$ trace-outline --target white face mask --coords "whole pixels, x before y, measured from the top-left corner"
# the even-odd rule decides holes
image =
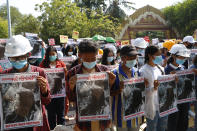
[[[73,55],[73,52],[68,52],[69,57],[70,56]]]

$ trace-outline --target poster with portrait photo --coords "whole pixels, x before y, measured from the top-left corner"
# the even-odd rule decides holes
[[[28,37],[30,36],[27,37],[30,42],[31,45],[33,49],[31,52],[31,54],[30,58],[42,58],[41,52],[42,50],[42,40],[37,37]]]
[[[110,92],[108,74],[104,72],[102,73],[82,74],[78,74],[77,77],[76,90],[77,98],[78,116],[78,120],[81,121],[86,121],[103,120],[107,120],[111,119],[111,115],[110,96]]]
[[[72,64],[76,59],[73,58],[75,57],[70,56],[72,57],[64,57],[59,59],[64,62],[66,65],[67,69],[70,69],[70,67]]]
[[[5,57],[4,58],[5,47],[7,40],[8,39],[0,39],[0,60],[4,59]]]
[[[4,71],[5,70],[12,68],[12,64],[8,61],[10,60],[0,60],[0,65]]]
[[[188,61],[189,63],[188,62],[189,67],[193,65],[193,60],[197,54],[197,49],[191,49],[191,53]]]
[[[123,110],[123,118],[124,120],[128,120],[144,115],[144,111],[145,95],[145,89],[144,78],[140,77],[136,78],[134,78],[127,80],[124,81],[124,89],[122,94],[123,106],[122,104]]]
[[[177,89],[175,79],[175,75],[163,75],[158,77],[158,81],[160,84],[158,88],[159,103],[160,117],[163,117],[178,111],[177,106]]]
[[[138,69],[140,69],[144,64],[145,60],[144,56],[138,56],[137,63]]]
[[[3,122],[3,126],[4,130],[18,129],[37,126],[42,126],[43,124],[42,109],[40,93],[40,89],[37,84],[37,79],[38,73],[18,73],[14,74],[4,74],[0,75],[0,81],[2,101],[0,102],[2,109],[1,122]]]
[[[47,77],[47,78],[49,85],[51,96],[52,98],[56,98],[65,97],[66,95],[65,88],[66,84],[65,79],[65,73],[64,68],[48,68],[46,69],[45,69]]]
[[[180,71],[179,71],[176,73],[179,79],[179,80],[177,84],[177,90],[178,104],[190,102],[195,101],[196,99],[195,89],[196,89],[195,79],[195,75],[191,69],[186,70]]]

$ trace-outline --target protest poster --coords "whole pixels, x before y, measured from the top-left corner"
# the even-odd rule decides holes
[[[75,58],[71,56],[69,57],[64,57],[59,59],[64,62],[66,65],[67,69],[70,69],[70,67],[72,64],[76,59],[77,58]]]
[[[49,85],[51,96],[53,98],[65,97],[66,96],[65,89],[66,84],[64,83],[66,83],[65,80],[65,75],[64,68],[45,68],[46,73],[47,77],[47,78]]]
[[[139,70],[145,63],[145,59],[144,56],[138,56],[138,57],[137,61],[138,59],[137,64]]]
[[[37,37],[27,37],[30,42],[31,45],[33,49],[31,52],[31,54],[30,58],[42,58],[41,52],[42,50],[42,40]]]
[[[4,59],[5,46],[6,44],[7,39],[0,39],[0,59]]]
[[[195,81],[195,76],[192,70],[188,69],[188,70],[179,71],[176,73],[179,79],[177,86],[177,90],[178,104],[190,102],[196,100],[195,90],[196,86]]]
[[[158,77],[158,81],[160,84],[158,88],[159,104],[160,113],[160,117],[163,117],[178,111],[177,106],[177,89],[175,79],[175,75],[163,75]]]
[[[80,121],[84,121],[103,120],[107,120],[111,119],[111,115],[110,96],[110,91],[108,78],[108,74],[105,72],[101,73],[83,74],[77,74],[76,92],[77,96],[78,116],[78,120]]]
[[[191,53],[188,61],[189,63],[188,62],[189,67],[193,65],[193,60],[197,54],[197,49],[191,49]]]
[[[60,35],[60,43],[67,43],[68,41],[68,36],[62,35]]]
[[[12,64],[8,61],[10,60],[0,60],[0,65],[4,71],[5,70],[11,68],[12,68]]]
[[[73,31],[72,38],[76,40],[79,38],[79,32],[77,31]]]
[[[37,85],[37,79],[38,73],[15,73],[11,74],[4,74],[0,75],[0,81],[2,101],[0,103],[2,107],[3,112],[1,116],[1,122],[3,122],[3,126],[4,130],[18,129],[23,128],[38,126],[42,126],[43,124],[42,109],[40,94],[40,89]]]
[[[129,42],[129,40],[124,40],[126,41],[122,41],[121,44],[122,46],[131,44]]]
[[[144,78],[140,77],[136,78],[129,79],[124,81],[124,88],[122,96],[123,103],[122,108],[123,106],[123,118],[125,121],[128,120],[144,115],[144,111],[145,95],[145,89]]]
[[[55,45],[55,39],[53,38],[52,38],[48,39],[49,46],[50,45],[52,46]]]

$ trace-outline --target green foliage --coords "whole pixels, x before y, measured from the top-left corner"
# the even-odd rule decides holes
[[[0,17],[0,38],[7,38],[8,36],[8,22],[7,21]]]
[[[186,35],[192,35],[195,29],[197,29],[197,0],[185,0],[181,3],[179,3],[175,5],[167,7],[163,9],[163,12],[166,18],[169,22],[170,27],[172,27],[176,29],[182,37]]]
[[[11,22],[13,26],[17,24],[19,22],[23,15],[19,12],[18,8],[11,6],[10,7],[11,21]],[[4,18],[2,19],[7,19],[7,6],[5,5],[1,6],[0,7],[0,17]]]
[[[51,2],[49,3],[45,2],[40,5],[36,5],[36,10],[37,10],[43,13],[42,14],[39,18],[39,19],[42,23],[41,32],[41,36],[46,42],[48,38],[55,38],[57,44],[58,42],[59,44],[59,35],[68,35],[71,39],[73,30],[75,30],[79,32],[79,36],[82,38],[87,37],[91,37],[95,35],[95,34],[99,34],[105,36],[115,36],[116,26],[113,22],[112,20],[108,19],[108,16],[105,16],[94,11],[90,11],[89,17],[88,18],[86,12],[80,10],[82,9],[75,4],[77,3],[73,3],[68,0],[51,0]],[[82,10],[86,10],[88,9],[84,9]]]
[[[38,19],[31,15],[24,15],[15,27],[15,34],[19,34],[23,32],[37,33],[37,35],[40,31],[40,25],[41,25]]]

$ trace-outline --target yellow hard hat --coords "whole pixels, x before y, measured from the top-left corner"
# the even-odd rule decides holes
[[[103,50],[101,49],[99,49],[99,55],[103,55]]]
[[[169,41],[165,41],[163,44],[163,47],[168,49],[168,52],[172,47],[174,44],[175,46],[175,42],[171,40],[167,40]]]

